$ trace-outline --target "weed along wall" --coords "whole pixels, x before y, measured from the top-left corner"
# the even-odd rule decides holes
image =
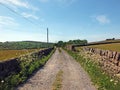
[[[120,52],[112,51],[108,50],[104,50],[96,48],[87,47],[83,47],[83,50],[89,52],[93,54],[96,54],[100,56],[102,58],[100,59],[99,60],[100,65],[104,68],[103,69],[110,73],[117,74],[119,74],[120,72]]]
[[[48,48],[50,49],[45,49],[37,52],[28,54],[20,57],[18,58],[16,58],[2,62],[0,62],[0,80],[1,82],[2,81],[3,79],[4,83],[1,87],[1,83],[0,81],[0,90],[1,89],[3,90],[3,86],[5,90],[7,90],[8,86],[10,88],[17,85],[22,82],[26,80],[30,74],[31,75],[33,72],[33,71],[44,65],[50,56],[51,54],[52,51],[53,53],[53,48]]]

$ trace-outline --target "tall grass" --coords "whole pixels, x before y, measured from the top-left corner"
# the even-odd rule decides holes
[[[52,90],[61,90],[62,86],[62,82],[63,78],[62,80],[63,76],[63,71],[61,70],[57,73],[56,77],[55,81],[54,81]]]
[[[92,81],[97,88],[99,90],[120,90],[120,81],[118,79],[114,78],[113,78],[102,70],[97,63],[93,62],[94,61],[88,58],[87,59],[83,57],[85,56],[79,55],[81,54],[77,55],[79,54],[71,51],[68,51],[68,53],[72,56],[73,56],[74,59],[81,64],[81,65],[87,72],[91,78]]]

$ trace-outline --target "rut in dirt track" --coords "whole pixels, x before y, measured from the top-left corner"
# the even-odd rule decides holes
[[[62,84],[61,90],[96,90],[96,89],[92,84],[90,80],[88,75],[87,74],[80,65],[79,63],[78,63],[69,55],[63,50],[61,48],[61,53],[57,48],[55,52],[52,56],[48,61],[44,67],[44,68],[39,70],[35,75],[28,80],[25,84],[18,87],[17,90],[52,90],[52,86],[56,78],[57,73],[61,70],[63,71]]]

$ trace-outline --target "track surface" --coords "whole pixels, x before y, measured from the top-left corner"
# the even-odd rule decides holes
[[[80,65],[79,63],[78,63],[69,55],[63,50],[61,50],[61,52],[57,49],[55,52],[43,68],[39,70],[38,71],[35,75],[28,80],[24,85],[20,85],[17,89],[18,90],[52,90],[52,86],[55,80],[56,74],[61,70],[63,71],[62,84],[61,90],[96,90],[96,89],[92,84],[88,75],[87,74]]]

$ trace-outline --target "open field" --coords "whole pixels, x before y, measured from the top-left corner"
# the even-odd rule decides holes
[[[120,39],[115,39],[117,40],[107,40],[94,42],[87,43],[90,45],[94,45],[103,44],[107,44],[116,43],[120,43]]]
[[[37,51],[39,49],[26,49],[22,50],[0,50],[0,61],[4,61],[11,58],[15,58],[20,56],[21,55],[22,55],[33,52]]]
[[[113,43],[109,44],[106,44],[94,45],[87,46],[87,47],[96,48],[107,50],[117,51],[120,52],[120,43]]]

